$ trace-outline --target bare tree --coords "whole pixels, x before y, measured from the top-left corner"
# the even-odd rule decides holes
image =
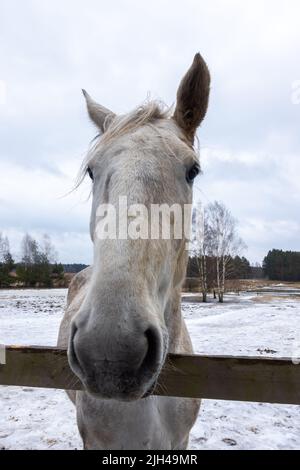
[[[245,248],[245,244],[238,235],[236,230],[237,222],[223,203],[216,201],[208,205],[206,210],[207,228],[207,237],[209,241],[208,247],[211,255],[215,261],[216,265],[216,286],[219,302],[224,302],[225,282],[226,278],[230,273],[230,265],[234,256],[236,256],[241,250]]]
[[[10,248],[9,241],[7,237],[3,237],[2,233],[0,231],[0,263],[5,262],[5,261],[7,257],[9,253],[10,255]]]
[[[50,286],[52,282],[51,279],[51,275],[52,269],[50,261],[56,255],[50,239],[48,236],[44,236],[41,246],[34,238],[27,234],[23,238],[21,247],[22,259],[17,268],[17,274],[20,281],[24,283],[25,286],[32,286],[41,285]]]
[[[209,232],[207,224],[206,215],[206,211],[200,201],[195,208],[193,212],[193,218],[192,222],[193,226],[192,244],[192,248],[191,252],[196,259],[199,276],[201,292],[202,294],[202,301],[207,302],[208,287],[207,276],[207,257],[210,249],[209,247],[210,243]]]
[[[0,286],[2,287],[6,287],[10,285],[11,280],[11,276],[10,274],[14,266],[14,261],[10,251],[10,247],[8,238],[7,237],[3,237],[1,231],[0,233]]]
[[[22,240],[21,247],[21,253],[22,263],[25,265],[32,265],[38,263],[39,259],[39,249],[37,241],[32,237],[28,234],[25,234]]]
[[[53,244],[52,243],[50,236],[48,234],[44,234],[43,237],[41,247],[42,252],[49,263],[53,263],[52,264],[57,262],[58,255]]]

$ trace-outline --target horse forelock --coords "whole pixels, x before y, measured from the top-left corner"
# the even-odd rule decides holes
[[[169,119],[172,114],[172,109],[160,101],[154,100],[152,101],[148,101],[126,114],[113,117],[109,116],[104,126],[105,129],[103,134],[99,134],[92,140],[90,148],[81,166],[79,174],[76,182],[75,189],[80,185],[84,178],[90,162],[98,152],[100,147],[108,144],[116,138],[118,138],[135,131],[139,128],[148,125],[153,125],[161,120]]]
[[[113,119],[108,121],[105,131],[100,138],[102,143],[106,143],[116,137],[119,137],[135,130],[138,128],[148,124],[152,124],[161,119],[168,119],[171,115],[171,109],[169,108],[163,103],[159,101],[149,101],[144,103],[127,114],[119,116],[115,116]]]

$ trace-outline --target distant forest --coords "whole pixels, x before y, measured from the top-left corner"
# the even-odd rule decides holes
[[[62,264],[57,262],[57,254],[49,236],[44,234],[42,241],[39,243],[32,237],[28,234],[24,235],[21,245],[21,257],[19,261],[15,262],[10,250],[9,240],[0,233],[0,287],[8,287],[12,286],[19,287],[64,287],[65,283],[65,275]]]
[[[228,270],[227,279],[248,279],[253,278],[253,273],[252,268],[249,261],[244,257],[236,256],[228,259]],[[187,277],[201,277],[201,263],[198,257],[194,256],[189,258],[187,270]],[[206,256],[206,273],[208,285],[213,284],[213,280],[215,279],[216,259],[214,256]],[[260,274],[263,275],[262,270],[260,267]]]
[[[73,264],[63,264],[64,272],[67,273],[77,273],[83,270],[88,267],[88,265],[75,263],[71,263]]]
[[[300,252],[290,251],[285,251],[273,249],[268,254],[265,258],[263,262],[263,268],[266,276],[271,280],[286,281],[295,282],[300,281]]]
[[[67,287],[72,274],[76,274],[89,266],[85,264],[77,263],[62,264],[57,261],[57,254],[49,236],[45,235],[40,243],[27,234],[23,238],[21,245],[21,259],[16,263],[11,253],[8,238],[3,236],[0,231],[0,287]],[[226,256],[226,280],[269,278],[270,280],[295,282],[300,281],[300,252],[273,249],[269,251],[263,262],[263,266],[251,266],[249,261],[243,256]],[[216,284],[216,270],[218,265],[216,255],[193,252],[189,258],[187,269],[187,278],[203,279],[203,268],[205,268],[205,285],[207,289],[214,289]],[[223,269],[224,261],[220,260],[219,269]]]

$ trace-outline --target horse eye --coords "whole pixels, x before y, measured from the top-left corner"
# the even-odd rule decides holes
[[[87,172],[92,180],[94,180],[93,173],[91,169],[90,168],[89,166],[87,169]]]
[[[196,177],[199,173],[200,172],[200,168],[198,163],[196,163],[188,170],[186,178],[189,183],[191,183]]]

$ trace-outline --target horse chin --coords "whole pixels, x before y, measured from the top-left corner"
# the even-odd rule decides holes
[[[154,391],[156,386],[157,378],[155,378],[146,386],[141,386],[133,388],[125,388],[123,389],[119,387],[117,389],[113,387],[109,388],[105,387],[102,387],[95,383],[84,383],[85,391],[94,398],[101,400],[114,400],[118,401],[129,402],[136,401],[142,399],[147,398],[152,395]]]

